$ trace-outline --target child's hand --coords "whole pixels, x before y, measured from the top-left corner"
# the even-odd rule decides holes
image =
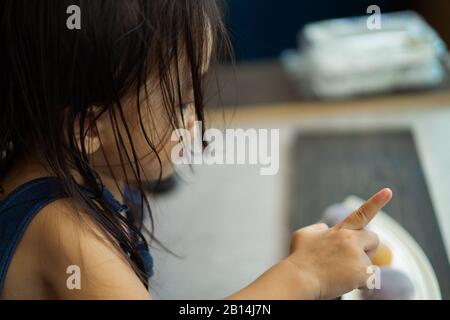
[[[303,282],[307,282],[312,294],[311,298],[324,299],[335,298],[354,289],[364,287],[368,278],[367,267],[371,265],[370,257],[378,246],[379,242],[378,236],[374,233],[363,229],[370,222],[380,209],[384,207],[392,198],[392,192],[388,189],[384,189],[371,198],[359,209],[333,228],[329,228],[324,224],[313,225],[296,231],[293,236],[291,246],[291,255],[285,260],[296,266],[302,275]]]
[[[369,200],[359,209],[333,228],[329,228],[324,224],[313,225],[299,230],[295,232],[292,239],[290,256],[271,268],[246,288],[232,295],[228,299],[328,299],[335,298],[354,289],[366,286],[366,282],[369,276],[367,269],[371,262],[369,257],[373,254],[379,243],[377,235],[372,232],[363,229],[373,218],[392,198],[392,192],[388,189],[384,189]]]

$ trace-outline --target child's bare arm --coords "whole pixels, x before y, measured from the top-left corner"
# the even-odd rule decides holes
[[[130,300],[151,298],[149,293],[140,280],[122,253],[116,248],[92,219],[86,214],[74,212],[72,204],[65,200],[54,203],[44,209],[32,223],[29,229],[30,232],[36,231],[40,236],[40,244],[37,248],[40,252],[39,256],[43,259],[41,265],[40,271],[55,299],[121,299]],[[66,272],[69,266],[76,266],[79,270],[81,289],[67,287],[67,280],[71,275]]]
[[[371,198],[359,209],[338,225],[332,228],[322,224],[313,225],[299,230],[295,232],[292,239],[290,256],[270,269],[253,283],[239,292],[229,297],[229,299],[328,299],[337,297],[354,289],[364,287],[369,276],[366,269],[371,263],[369,257],[379,244],[377,235],[364,229],[377,213],[382,208],[392,199],[392,192],[388,189],[384,189]]]

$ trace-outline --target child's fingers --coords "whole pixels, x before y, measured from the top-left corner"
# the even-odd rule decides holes
[[[328,225],[324,223],[319,223],[317,224],[311,225],[304,228],[304,230],[315,231],[323,231],[329,229]]]
[[[370,260],[371,260],[375,257],[377,250],[377,248],[375,248],[375,249],[367,251],[366,252],[366,253]]]
[[[355,231],[357,236],[358,242],[364,251],[370,256],[369,253],[371,253],[375,251],[378,247],[380,242],[377,234],[373,232],[365,230],[361,230],[359,231]]]
[[[372,197],[363,205],[356,211],[350,215],[345,219],[334,227],[338,228],[342,228],[354,230],[359,230],[364,229],[367,225],[384,206],[391,200],[392,196],[392,192],[389,188],[385,188],[376,194]]]

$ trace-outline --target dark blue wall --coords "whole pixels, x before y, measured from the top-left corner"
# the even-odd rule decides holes
[[[228,25],[230,29],[236,54],[238,60],[246,60],[277,57],[283,49],[296,47],[297,32],[307,23],[324,19],[361,15],[366,14],[367,7],[374,4],[379,5],[383,12],[395,11],[407,8],[408,0],[289,0],[228,0]]]

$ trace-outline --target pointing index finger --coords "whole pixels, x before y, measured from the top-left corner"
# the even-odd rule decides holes
[[[336,228],[343,228],[347,229],[356,230],[364,229],[367,225],[376,215],[392,198],[392,192],[390,188],[385,188],[373,196],[364,204],[357,210],[350,215],[336,226]]]

